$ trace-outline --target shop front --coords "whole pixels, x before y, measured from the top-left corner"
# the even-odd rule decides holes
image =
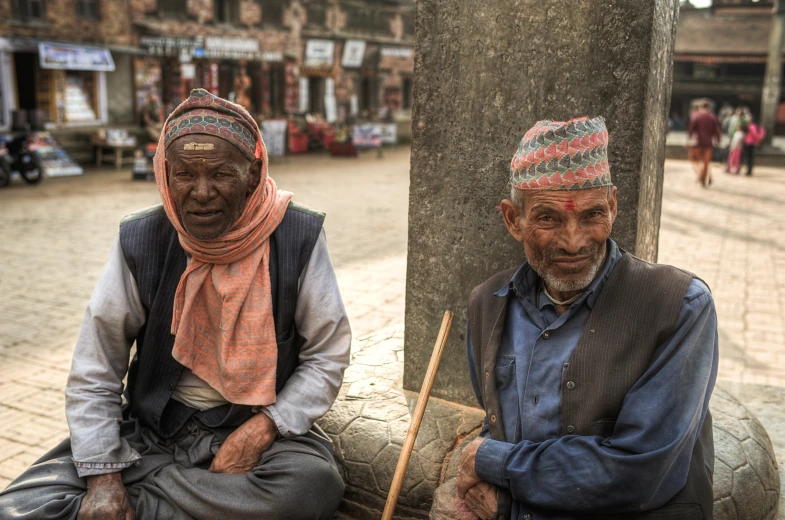
[[[331,40],[312,39],[306,42],[304,59],[300,72],[299,94],[300,98],[299,112],[309,114],[314,117],[329,120],[328,111],[330,116],[335,112],[336,105],[334,87],[335,70],[334,65],[335,42]]]
[[[140,45],[148,54],[135,60],[135,85],[137,110],[144,105],[146,99],[152,94],[159,96],[168,114],[188,95],[192,88],[201,87],[216,95],[233,101],[247,108],[251,114],[260,118],[280,116],[286,113],[287,97],[287,63],[282,53],[277,51],[265,51],[260,48],[259,41],[253,38],[146,36],[140,38]]]
[[[4,76],[10,72],[14,79],[10,81],[10,88],[0,88],[0,93],[3,97],[3,118],[12,113],[11,127],[40,127],[46,122],[49,126],[62,127],[105,124],[107,120],[106,73],[116,69],[109,49],[57,43],[11,39],[9,43],[11,55],[4,51],[1,57],[6,64],[0,71],[0,85],[7,85],[10,80]],[[8,120],[4,120],[4,124],[8,127]]]

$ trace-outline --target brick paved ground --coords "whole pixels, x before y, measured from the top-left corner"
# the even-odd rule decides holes
[[[48,179],[35,188],[18,184],[0,192],[0,294],[0,404],[0,489],[46,450],[67,435],[63,406],[63,389],[82,313],[109,249],[119,219],[126,213],[158,202],[154,184],[129,182],[126,172],[91,172],[80,178]],[[688,163],[673,161],[667,163],[660,252],[660,262],[672,263],[697,273],[713,288],[720,320],[721,350],[720,374],[727,388],[741,397],[766,425],[774,441],[779,460],[785,460],[785,213],[785,169],[760,168],[752,179],[715,174],[715,185],[706,191],[695,185]],[[408,150],[401,149],[378,160],[372,153],[355,160],[308,156],[271,164],[271,172],[282,188],[294,191],[300,201],[326,211],[328,242],[356,337],[403,321],[408,175]]]

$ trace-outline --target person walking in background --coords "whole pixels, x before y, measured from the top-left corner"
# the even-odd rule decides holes
[[[755,123],[752,115],[749,115],[745,123],[746,127],[745,134],[743,141],[743,154],[747,164],[747,170],[746,175],[751,177],[754,164],[754,157],[756,149],[763,141],[766,135],[765,129]]]
[[[733,173],[733,168],[732,157],[737,148],[740,161],[741,147],[742,144],[740,140],[737,147],[734,147],[734,139],[741,123],[743,111],[741,107],[738,107],[733,114],[728,119],[724,128],[729,138],[728,155],[728,159],[726,165],[725,173]]]
[[[726,173],[738,174],[741,166],[741,161],[743,146],[747,125],[745,121],[740,121],[739,124],[735,125],[735,129],[731,135],[731,140],[729,148],[729,154]]]
[[[711,106],[709,100],[704,100],[701,104],[698,112],[690,122],[688,130],[688,141],[694,142],[693,153],[693,159],[698,165],[698,181],[704,187],[712,183],[709,168],[714,146],[719,144],[721,136],[721,129],[719,121],[711,112]]]

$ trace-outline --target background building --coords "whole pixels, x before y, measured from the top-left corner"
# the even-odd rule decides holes
[[[197,85],[242,104],[260,120],[309,113],[330,122],[349,120],[369,120],[404,115],[411,108],[414,29],[414,0],[0,0],[0,131],[43,119],[62,141],[64,134],[88,135],[98,127],[137,126],[140,108],[153,93],[171,110]]]
[[[773,1],[761,0],[714,0],[710,8],[695,9],[689,1],[682,4],[679,16],[674,55],[674,80],[672,94],[671,113],[687,121],[691,101],[697,98],[707,97],[713,101],[718,108],[726,104],[736,107],[742,105],[748,106],[756,116],[760,116],[761,104],[771,28],[773,24]],[[779,127],[785,120],[785,114],[781,104],[778,116]]]

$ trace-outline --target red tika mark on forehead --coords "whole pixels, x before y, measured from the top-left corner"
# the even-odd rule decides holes
[[[575,210],[576,206],[574,200],[570,199],[565,202],[565,208],[567,211],[571,211]]]

